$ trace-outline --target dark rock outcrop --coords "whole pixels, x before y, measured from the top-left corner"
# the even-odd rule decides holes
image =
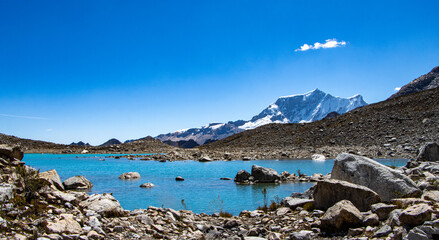
[[[436,162],[438,162],[439,160],[439,146],[438,144],[434,142],[430,142],[421,147],[419,154],[417,157],[416,161]]]
[[[239,170],[234,179],[235,182],[244,182],[249,181],[249,179],[251,175],[250,173],[245,170]]]
[[[278,182],[281,178],[277,171],[274,170],[274,169],[262,167],[257,165],[253,165],[252,167],[251,174],[244,170],[240,170],[235,177],[234,181],[240,183],[273,183]]]
[[[184,178],[180,176],[178,176],[174,179],[177,181],[184,181]]]
[[[253,165],[252,168],[251,172],[251,176],[254,177],[254,181],[256,182],[265,183],[273,183],[280,180],[280,176],[277,171],[274,170],[274,169],[263,167],[257,165]]]
[[[0,145],[0,157],[2,157],[6,159],[7,160],[14,160],[12,159],[22,160],[24,155],[23,153],[18,146],[11,147],[6,145]]]
[[[168,140],[162,142],[164,143],[175,147],[186,148],[193,148],[199,146],[199,144],[193,140],[191,139],[187,140],[183,140],[177,141]]]
[[[331,112],[326,115],[323,119],[328,119],[336,117],[341,115],[341,114],[335,111],[333,112]]]

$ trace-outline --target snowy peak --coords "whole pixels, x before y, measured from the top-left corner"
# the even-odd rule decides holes
[[[269,118],[273,122],[289,123],[310,122],[322,119],[330,112],[336,112],[341,114],[367,104],[363,99],[361,95],[356,95],[347,99],[333,96],[318,89],[304,94],[287,96],[281,97],[258,115],[253,117],[251,121],[256,121],[263,118]]]
[[[201,145],[210,140],[218,140],[227,137],[236,133],[255,128],[270,123],[289,123],[310,122],[322,119],[332,112],[336,112],[342,114],[367,104],[363,99],[361,95],[356,95],[349,98],[345,98],[335,97],[318,89],[316,89],[307,93],[280,97],[274,103],[270,105],[260,113],[248,121],[233,121],[226,123],[212,123],[200,128],[193,128],[157,136],[157,138],[163,141],[169,140],[174,141],[188,140],[192,139]]]

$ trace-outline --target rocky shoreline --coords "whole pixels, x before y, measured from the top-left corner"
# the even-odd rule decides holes
[[[74,154],[81,158],[81,154],[108,154],[112,158],[118,158],[125,157],[140,160],[174,161],[189,160],[202,161],[206,158],[210,161],[251,160],[262,160],[283,159],[287,160],[306,159],[311,159],[314,154],[322,155],[327,159],[335,159],[340,152],[345,152],[377,159],[410,159],[416,157],[418,145],[407,147],[400,146],[395,148],[374,146],[368,147],[357,146],[339,147],[331,147],[313,148],[309,147],[285,149],[281,148],[277,149],[272,148],[268,149],[263,148],[259,150],[251,149],[230,149],[218,150],[196,149],[188,149],[174,148],[155,154],[152,152],[144,152],[126,153],[129,151],[118,151],[94,150],[89,148],[74,150],[76,151],[56,150],[52,149],[50,150],[41,149],[28,151],[25,153],[56,154]],[[143,154],[153,154],[148,156]]]
[[[431,143],[422,148],[417,158],[409,162],[404,168],[392,169],[367,158],[351,154],[341,154],[337,157],[330,179],[319,175],[316,186],[302,194],[294,193],[280,202],[273,202],[253,211],[243,211],[237,216],[231,216],[225,212],[216,213],[211,215],[194,213],[187,210],[176,211],[172,209],[151,207],[132,211],[123,210],[118,201],[109,193],[88,195],[81,191],[66,190],[66,183],[61,183],[55,170],[40,173],[22,163],[23,153],[18,147],[0,146],[0,167],[1,171],[0,198],[2,202],[0,214],[0,235],[2,239],[207,239],[328,239],[352,238],[357,239],[431,239],[439,237],[439,148],[437,144]],[[90,184],[79,178],[68,181],[70,187],[89,188]],[[268,179],[257,174],[271,173],[257,168],[253,175],[259,179]]]

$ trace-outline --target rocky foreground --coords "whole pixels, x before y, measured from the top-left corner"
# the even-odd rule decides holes
[[[4,239],[274,239],[312,239],[337,238],[367,239],[371,238],[384,239],[436,239],[439,235],[439,146],[433,142],[422,148],[416,160],[412,160],[405,167],[394,169],[387,167],[367,158],[351,154],[342,154],[338,156],[331,174],[319,180],[315,186],[302,194],[295,193],[278,203],[274,202],[257,210],[241,212],[239,216],[232,216],[224,211],[211,215],[194,213],[190,211],[151,207],[132,211],[123,210],[118,201],[109,193],[88,195],[80,190],[92,188],[92,184],[80,176],[73,177],[62,183],[55,170],[40,173],[22,163],[23,153],[18,147],[0,146],[0,165],[1,173],[0,194],[1,207],[0,216],[0,236]],[[253,177],[256,181],[283,178],[272,171],[255,167],[254,171],[247,178]]]

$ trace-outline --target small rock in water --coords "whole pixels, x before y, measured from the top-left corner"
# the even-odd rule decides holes
[[[224,178],[220,178],[220,180],[231,180],[231,178],[223,177]]]
[[[88,180],[84,177],[80,175],[76,176],[69,178],[63,182],[65,189],[84,190],[91,189],[93,186],[93,184]]]
[[[174,179],[177,181],[184,181],[184,178],[180,177],[182,176],[178,176]]]
[[[127,172],[129,173],[124,173],[119,176],[119,179],[124,180],[138,179],[140,178],[140,174],[137,172]]]
[[[145,183],[139,186],[142,188],[153,188],[155,185],[151,183]]]

